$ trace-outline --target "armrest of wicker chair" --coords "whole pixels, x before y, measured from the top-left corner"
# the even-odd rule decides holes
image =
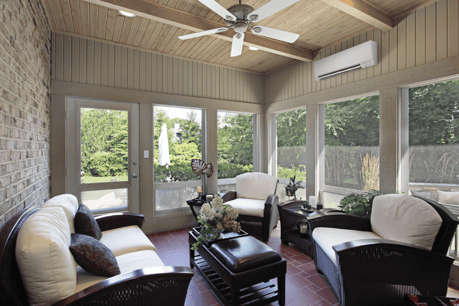
[[[279,202],[279,198],[278,196],[274,194],[270,194],[267,199],[264,206],[264,212],[263,229],[263,240],[265,241],[269,240],[270,233],[272,228],[277,224],[279,216],[278,215],[278,210],[277,206]]]
[[[332,212],[325,214],[317,214],[307,217],[310,229],[310,234],[316,227],[324,227],[335,228],[356,230],[365,231],[372,231],[371,226],[370,219],[365,218],[353,215],[338,212],[334,213]]]
[[[353,299],[352,294],[359,294],[362,300],[362,294],[367,295],[370,300],[372,295],[386,295],[388,302],[395,297],[403,298],[404,293],[445,296],[447,291],[450,273],[454,259],[448,256],[411,245],[391,240],[377,239],[368,239],[366,240],[356,240],[333,246],[336,253],[338,267],[340,268],[343,286],[342,290],[347,294],[346,303]],[[356,286],[363,290],[355,290]]]
[[[104,231],[108,230],[127,226],[136,225],[141,228],[144,221],[144,217],[142,214],[124,213],[110,213],[112,214],[107,214],[99,216],[95,218],[101,230]]]
[[[189,284],[194,274],[190,268],[186,267],[164,266],[141,269],[119,275],[108,279],[98,283],[72,295],[52,305],[54,306],[87,305],[161,305],[182,306],[184,305]]]
[[[229,192],[221,193],[219,195],[222,199],[224,203],[235,199],[237,198],[237,193],[234,191],[227,191]]]

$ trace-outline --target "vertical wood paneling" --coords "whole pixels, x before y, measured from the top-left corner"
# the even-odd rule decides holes
[[[367,35],[367,41],[375,41],[374,36],[374,30],[371,30],[366,33]],[[374,75],[374,68],[376,67],[368,67],[367,69],[366,67],[367,73],[367,78],[372,78]],[[379,42],[378,45],[379,47]],[[379,51],[378,52],[379,54]]]
[[[448,0],[448,10],[447,8],[448,16],[447,15],[448,23],[448,57],[452,57],[459,54],[459,30],[458,26],[459,18],[459,10],[458,6],[459,6],[458,0]]]
[[[420,65],[425,64],[426,60],[426,25],[425,14],[426,8],[423,8],[416,11],[416,66]]]
[[[133,89],[138,90],[140,89],[140,51],[138,50],[133,50],[133,81],[134,79]]]
[[[140,82],[139,87],[140,90],[145,91],[146,89],[146,52],[144,51],[140,51],[139,56],[139,78]]]
[[[134,50],[130,48],[127,51],[127,70],[128,76],[127,74],[128,83],[127,88],[130,89],[134,89]]]
[[[426,7],[426,43],[426,57],[426,63],[432,62],[436,61],[436,5],[431,5]]]
[[[108,45],[104,43],[101,46],[101,81],[100,85],[105,86],[109,85],[108,84]]]
[[[157,92],[163,92],[163,79],[164,77],[162,71],[163,73],[163,55],[159,55],[158,53],[156,64],[157,64],[156,75],[157,75],[156,79],[157,83],[157,87],[156,88]]]
[[[80,48],[79,53],[80,57],[79,64],[80,62],[79,72],[80,70],[79,77],[79,82],[82,83],[86,83],[86,78],[87,64],[86,60],[87,46],[87,40],[85,39],[80,38],[79,41],[79,46]]]
[[[101,83],[101,42],[95,42],[94,45],[94,85],[100,85]]]
[[[115,46],[111,44],[109,45],[108,46],[108,72],[107,70],[108,76],[108,86],[110,87],[114,87],[115,85],[115,71],[114,73],[115,67],[115,53],[114,55]]]
[[[387,74],[389,71],[389,53],[390,39],[389,41],[390,35],[389,37],[390,33],[389,31],[382,33],[382,74]]]
[[[123,88],[127,89],[128,87],[128,49],[124,47],[122,47],[121,60],[121,88]]]
[[[146,53],[145,54],[145,90],[147,91],[151,91],[152,89],[152,54],[148,52]]]
[[[177,94],[179,94],[179,87],[178,89],[179,77],[178,67],[179,59],[177,58],[172,58],[173,77],[173,81],[172,84],[173,86],[172,93]],[[141,78],[142,80],[142,77]]]
[[[122,48],[119,46],[115,46],[115,65],[114,69],[115,73],[114,75],[115,81],[115,87],[120,88],[122,88]]]
[[[72,57],[71,70],[72,76],[71,81],[74,82],[79,82],[79,70],[80,66],[79,61],[80,57],[79,52],[80,47],[79,46],[79,38],[77,37],[72,37]]]
[[[389,72],[393,72],[397,71],[398,67],[398,52],[397,48],[398,34],[398,27],[396,27],[389,31]]]
[[[65,35],[63,41],[64,63],[63,68],[64,66],[63,75],[63,80],[68,82],[72,81],[72,74],[71,70],[72,58],[72,40],[70,36]]]
[[[447,27],[447,0],[441,0],[437,2],[437,60],[444,59],[448,57],[448,43],[447,38],[448,34]]]
[[[398,70],[404,70],[406,67],[406,30],[407,32],[406,23],[406,18],[399,23],[398,28],[398,43],[397,41],[398,46],[397,50],[398,56]]]
[[[373,67],[374,75],[374,76],[378,76],[382,74],[382,31],[378,29],[374,29],[374,39],[378,44],[378,63],[377,65]]]
[[[87,84],[94,84],[94,44],[95,42],[91,40],[88,40],[87,43]]]
[[[416,12],[413,12],[408,15],[407,20],[407,68],[410,68],[416,66]]]

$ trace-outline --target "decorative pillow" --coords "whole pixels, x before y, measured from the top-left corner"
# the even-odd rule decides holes
[[[112,251],[100,242],[92,237],[80,234],[72,234],[71,239],[70,251],[73,255],[76,262],[86,271],[99,276],[111,277],[120,274],[120,269],[116,259]]]
[[[439,203],[454,204],[458,204],[459,206],[459,192],[447,192],[438,190],[437,192],[438,196],[438,201]]]
[[[46,207],[41,209],[26,220],[19,232],[16,243],[15,254],[20,273],[29,301],[30,305],[41,306],[50,305],[75,293],[77,280],[76,263],[69,249],[71,238],[68,221],[65,213],[63,209],[59,207]]]
[[[99,226],[97,222],[90,211],[88,207],[83,204],[81,204],[74,218],[75,232],[79,234],[82,234],[90,236],[98,240],[102,237],[102,233]]]

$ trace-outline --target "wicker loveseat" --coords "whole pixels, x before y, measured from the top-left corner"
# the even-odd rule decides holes
[[[72,211],[77,199],[69,194],[51,198],[42,209],[32,208],[22,211],[12,218],[0,231],[0,305],[72,305],[184,305],[189,283],[194,274],[190,268],[186,267],[165,266],[157,254],[154,246],[140,229],[144,218],[142,214],[117,213],[105,215],[95,218],[102,232],[102,237],[100,241],[111,250],[116,257],[121,274],[108,278],[91,274],[85,271],[72,260],[69,267],[58,266],[62,262],[58,252],[50,251],[52,260],[46,258],[42,264],[35,264],[30,260],[33,265],[29,270],[34,270],[33,278],[40,281],[35,292],[31,291],[30,278],[24,278],[23,261],[19,266],[17,259],[18,250],[16,246],[20,245],[28,226],[38,219],[42,223],[48,222],[45,215],[49,213],[49,233],[50,237],[60,231],[51,227],[57,225],[62,228],[62,221],[70,223]],[[50,289],[47,285],[53,279],[59,277],[64,279],[58,282]],[[71,286],[69,294],[62,295],[63,289],[69,281]],[[29,246],[33,244],[42,246],[41,241],[29,241]],[[69,247],[65,245],[60,249],[64,252]],[[54,246],[60,242],[52,240],[50,245],[54,242]],[[53,290],[57,291],[58,298],[53,294]],[[24,248],[20,248],[19,252],[23,252]],[[25,229],[20,235],[21,228]],[[61,204],[66,209],[60,208]],[[49,247],[45,244],[45,250]],[[77,277],[72,276],[75,272]]]
[[[445,208],[431,200],[400,194],[375,197],[371,219],[344,214],[332,214],[308,218],[314,241],[316,269],[327,278],[342,306],[375,305],[402,305],[404,294],[416,294],[446,296],[451,269],[454,259],[446,255],[459,220]]]
[[[236,177],[236,192],[232,191],[221,194],[224,203],[230,205],[238,211],[239,215],[239,219],[242,229],[254,236],[264,241],[269,240],[271,230],[277,225],[279,215],[277,206],[279,201],[278,196],[274,194],[276,189],[277,182],[277,178],[267,174],[258,172],[241,174]]]

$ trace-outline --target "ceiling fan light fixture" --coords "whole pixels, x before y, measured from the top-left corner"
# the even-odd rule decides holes
[[[249,49],[253,51],[257,51],[260,49],[255,47],[250,46],[249,45]]]
[[[135,14],[120,10],[117,11],[122,15],[126,17],[133,17],[137,16]]]

